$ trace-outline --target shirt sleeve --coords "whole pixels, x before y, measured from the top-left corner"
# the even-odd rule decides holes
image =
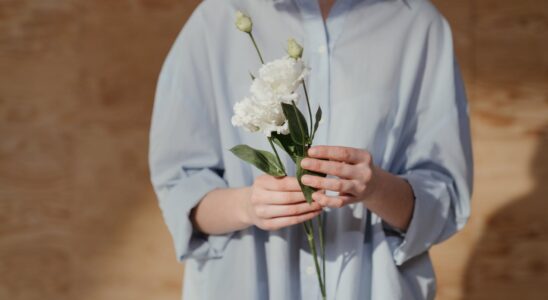
[[[207,236],[196,231],[189,218],[191,210],[196,206],[206,193],[214,189],[227,187],[227,182],[223,179],[224,167],[221,154],[221,148],[210,76],[210,67],[207,54],[208,50],[204,33],[206,28],[200,11],[196,9],[179,34],[164,63],[158,81],[150,130],[149,161],[152,183],[158,198],[163,217],[172,236],[178,261],[182,261],[186,258],[206,259],[220,257],[224,248],[231,235]]]
[[[468,110],[465,92],[458,65],[454,57],[451,30],[446,20],[440,15],[430,25],[425,44],[421,69],[414,85],[415,93],[410,99],[398,154],[399,160],[396,174],[408,182],[412,188],[415,200],[412,218],[407,231],[401,234],[400,242],[393,247],[393,257],[397,265],[401,265],[410,259],[429,250],[432,245],[442,242],[454,234],[464,226],[470,214],[470,201],[472,189],[473,169]]]

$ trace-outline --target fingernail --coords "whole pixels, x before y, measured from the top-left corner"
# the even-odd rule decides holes
[[[310,160],[305,158],[305,160],[304,158],[301,162],[301,167],[308,167],[310,164]]]
[[[305,184],[309,183],[310,177],[309,179],[309,175],[304,175],[301,177],[301,181],[304,185]]]
[[[309,149],[308,152],[309,155],[313,155],[317,154],[317,149],[313,147]]]

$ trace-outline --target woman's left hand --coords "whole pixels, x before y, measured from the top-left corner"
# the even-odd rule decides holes
[[[370,194],[374,192],[376,184],[376,168],[373,164],[371,155],[368,151],[355,148],[336,146],[313,146],[308,151],[309,156],[301,161],[301,167],[308,170],[335,176],[339,178],[327,178],[311,175],[303,175],[301,179],[302,183],[320,190],[312,194],[313,199],[323,206],[338,208],[348,204],[366,200]],[[329,190],[339,192],[339,196],[327,196],[322,190]]]

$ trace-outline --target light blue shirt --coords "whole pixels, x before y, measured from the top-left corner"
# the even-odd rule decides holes
[[[304,59],[311,71],[307,82],[313,109],[320,104],[324,112],[324,122],[318,130],[315,144],[347,146],[370,150],[376,165],[407,180],[412,187],[416,199],[411,223],[406,233],[397,233],[359,203],[336,209],[326,209],[327,299],[433,299],[435,294],[435,277],[428,251],[431,246],[448,238],[464,226],[469,216],[472,184],[472,158],[467,104],[460,73],[454,57],[451,31],[447,22],[428,0],[337,0],[324,26],[317,0],[206,0],[201,3],[184,26],[165,62],[159,78],[150,135],[150,164],[152,180],[165,221],[172,235],[177,259],[185,262],[184,300],[320,299],[313,263],[301,225],[270,232],[254,227],[224,235],[202,235],[194,230],[188,215],[206,193],[216,188],[249,186],[261,172],[233,155],[228,149],[240,143],[268,150],[269,144],[263,135],[245,131],[230,124],[234,104],[248,94],[250,83],[249,71],[256,72],[261,65],[247,36],[233,26],[236,9],[249,14],[254,20],[254,34],[267,62],[283,56],[287,39],[292,36],[305,47]],[[294,174],[295,169],[289,157],[283,155],[289,174]]]

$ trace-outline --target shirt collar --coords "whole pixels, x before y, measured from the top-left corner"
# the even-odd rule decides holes
[[[398,0],[396,1],[401,1],[405,4],[410,8],[412,7],[412,5],[415,0]],[[316,2],[319,0],[296,0],[299,2],[303,2],[312,1]],[[364,1],[368,1],[366,0],[356,0],[356,2]],[[386,1],[394,1],[392,0],[383,0]],[[335,0],[338,1],[342,1],[340,0]]]

